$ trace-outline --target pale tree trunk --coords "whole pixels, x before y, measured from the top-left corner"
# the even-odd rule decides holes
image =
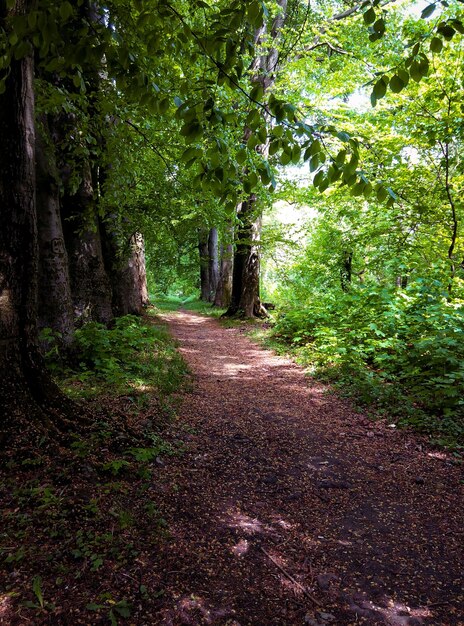
[[[0,445],[4,445],[7,439],[27,437],[27,445],[32,444],[33,432],[41,433],[52,428],[52,415],[54,424],[62,423],[59,409],[67,403],[47,374],[37,346],[37,323],[38,245],[35,184],[35,134],[33,76],[33,60],[31,55],[18,61],[12,60],[4,91],[0,96],[0,135],[2,142],[0,153],[0,396]],[[16,15],[27,15],[30,9],[29,2],[16,1],[9,9],[5,0],[0,0],[0,28],[7,31],[6,20],[10,10]]]
[[[209,272],[208,233],[210,232],[205,227],[198,230],[198,238],[199,242],[198,244],[200,268],[200,296],[201,300],[208,302],[209,300],[210,283]]]
[[[214,302],[214,300],[219,279],[218,243],[218,233],[217,228],[211,228],[208,235],[208,243],[209,283],[209,292],[208,301]]]
[[[232,283],[233,261],[234,256],[232,243],[228,243],[226,246],[222,245],[221,248],[221,255],[219,279],[214,301],[214,306],[221,308],[228,308],[231,302],[232,290]]]
[[[47,121],[44,116],[40,126],[42,133],[38,132],[36,136],[37,215],[38,221],[39,256],[38,293],[38,329],[49,328],[59,334],[57,340],[60,345],[64,347],[69,346],[72,341],[73,333],[73,309],[71,295],[67,253],[64,242],[60,211],[60,198],[59,179],[54,148],[50,135]]]
[[[135,233],[132,238],[131,244],[132,248],[132,259],[134,279],[137,285],[137,293],[143,307],[147,306],[150,302],[149,298],[147,281],[145,247],[143,234],[139,233]]]
[[[251,194],[247,200],[241,203],[237,209],[237,214],[240,224],[236,231],[236,246],[234,258],[232,296],[230,304],[225,316],[267,317],[267,312],[260,300],[259,286],[260,280],[260,256],[259,243],[262,219],[261,211],[256,208],[256,194]],[[271,47],[266,55],[257,58],[252,62],[251,70],[257,72],[252,82],[262,85],[264,92],[268,91],[275,81],[278,64],[278,51],[276,47]],[[269,34],[272,41],[277,40],[285,20],[287,8],[287,0],[277,0],[282,12],[275,18]],[[255,38],[257,42],[267,33],[264,24],[256,33]],[[264,144],[256,147],[256,151],[267,157],[268,144]],[[251,133],[250,129],[246,128],[244,134],[244,144],[248,139]]]
[[[84,163],[81,168],[81,181],[78,191],[73,195],[64,195],[62,210],[64,217],[64,229],[65,241],[68,254],[72,296],[75,315],[79,322],[96,321],[103,323],[107,323],[113,318],[111,285],[104,266],[99,224],[96,214],[94,192],[90,167],[88,163]]]

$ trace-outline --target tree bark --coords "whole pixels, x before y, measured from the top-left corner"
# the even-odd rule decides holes
[[[39,257],[38,292],[38,329],[49,328],[59,333],[58,343],[65,347],[71,345],[73,334],[73,312],[67,254],[64,242],[60,211],[60,199],[59,178],[54,150],[46,116],[41,119],[40,127],[42,131],[36,134],[37,211],[38,223]]]
[[[214,301],[213,305],[220,308],[227,308],[230,306],[232,294],[232,283],[233,261],[234,255],[232,243],[228,243],[226,246],[222,245],[221,248],[221,257],[219,279]]]
[[[115,221],[113,216],[108,216],[101,225],[103,253],[106,270],[110,279],[112,288],[112,308],[115,316],[121,316],[129,314],[141,315],[144,307],[149,303],[146,274],[145,257],[143,236],[139,233],[135,233],[129,238],[129,242],[125,245],[121,244],[124,236],[118,232],[118,227],[111,224]]]
[[[79,322],[96,321],[107,324],[113,317],[111,284],[104,266],[99,224],[96,214],[94,193],[90,165],[86,162],[81,165],[81,181],[78,191],[73,195],[65,194],[63,201],[62,210],[64,218],[64,234],[69,263],[72,296],[75,316]]]
[[[219,279],[218,243],[218,233],[217,228],[210,228],[208,236],[208,262],[209,266],[208,270],[209,278],[209,291],[208,302],[214,302],[214,300]]]
[[[199,241],[198,245],[200,266],[200,299],[207,302],[209,301],[210,293],[209,261],[208,244],[208,236],[209,232],[208,229],[202,228],[198,232]]]
[[[259,241],[261,229],[261,211],[256,208],[256,194],[251,194],[248,199],[240,204],[237,211],[237,215],[240,225],[236,231],[236,246],[234,258],[232,296],[230,305],[224,316],[267,317],[267,312],[260,300],[259,286],[260,278],[260,260]],[[268,53],[254,59],[250,70],[257,72],[252,82],[262,85],[265,93],[274,83],[279,60],[277,47],[271,46]],[[287,7],[287,0],[278,0],[278,5],[282,9],[280,14],[275,18],[269,34],[272,41],[276,41],[279,36],[286,17]],[[268,144],[263,144],[256,147],[256,151],[266,157],[268,150]],[[256,33],[255,38],[257,42],[266,34],[266,28],[264,24]],[[250,129],[246,128],[244,134],[244,143],[246,143],[251,133]]]
[[[37,336],[38,247],[36,201],[35,152],[35,116],[33,82],[34,74],[33,59],[31,55],[19,60],[12,59],[4,91],[0,96],[0,135],[2,139],[0,154],[0,273],[0,446],[11,438],[27,437],[29,445],[34,431],[40,436],[46,430],[57,424],[62,425],[61,416],[56,412],[69,403],[61,394],[48,375],[38,349]],[[0,27],[7,31],[6,20],[10,10],[16,15],[27,15],[30,8],[30,3],[19,0],[8,10],[6,0],[0,0]]]
[[[343,257],[341,261],[340,274],[340,278],[342,290],[348,292],[352,281],[352,265],[353,253],[348,251],[343,251]]]

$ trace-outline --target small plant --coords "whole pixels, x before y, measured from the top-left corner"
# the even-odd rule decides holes
[[[131,464],[127,461],[123,459],[115,459],[115,460],[108,462],[103,465],[103,470],[108,471],[115,476],[124,470],[129,468]]]
[[[22,603],[24,607],[33,608],[42,611],[48,610],[52,611],[55,609],[55,605],[46,601],[45,601],[42,590],[42,579],[40,575],[35,575],[32,581],[32,590],[36,598],[36,602],[30,601],[25,601]]]
[[[130,604],[124,599],[117,602],[113,599],[109,593],[100,595],[100,599],[105,603],[89,603],[86,607],[87,610],[97,612],[105,612],[109,618],[111,626],[118,626],[118,617],[126,618],[130,617],[132,610]]]

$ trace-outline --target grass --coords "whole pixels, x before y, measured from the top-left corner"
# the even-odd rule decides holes
[[[155,295],[154,302],[155,309],[161,312],[176,311],[182,309],[198,313],[212,317],[219,318],[225,311],[225,309],[213,307],[211,303],[203,301],[192,296],[193,297],[184,298],[176,296],[168,296],[156,297]]]
[[[186,380],[187,368],[176,348],[176,344],[163,323],[158,320],[152,308],[144,319],[130,315],[118,318],[112,328],[92,321],[76,331],[72,361],[63,362],[54,347],[50,345],[47,355],[47,363],[62,390],[74,399],[89,400],[106,396],[126,396],[137,406],[142,406],[155,396],[161,404],[169,404],[170,399],[182,386]]]

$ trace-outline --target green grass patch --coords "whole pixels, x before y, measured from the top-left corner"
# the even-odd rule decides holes
[[[73,398],[91,398],[111,394],[132,396],[139,402],[143,401],[143,397],[151,394],[164,401],[181,388],[187,373],[187,368],[165,326],[156,320],[148,320],[130,314],[115,320],[114,327],[110,328],[96,322],[91,322],[76,331],[73,357],[70,363],[63,364],[53,348],[48,351],[47,362],[62,389]]]

